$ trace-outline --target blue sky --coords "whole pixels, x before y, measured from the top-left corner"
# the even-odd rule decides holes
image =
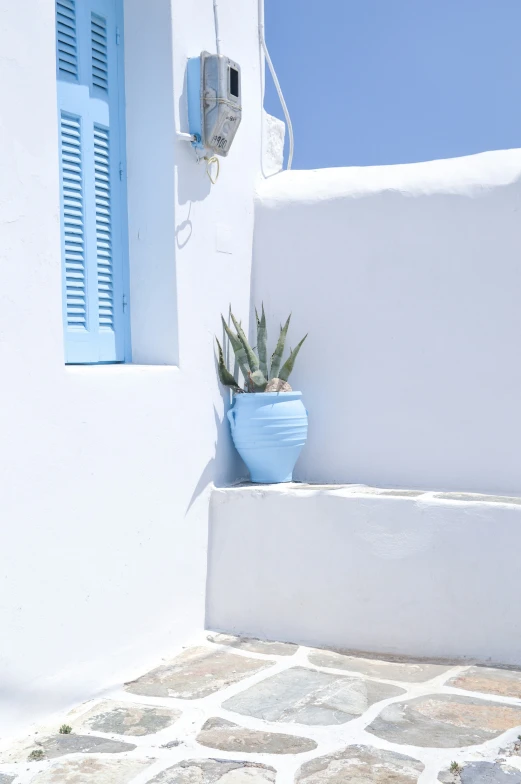
[[[294,168],[308,168],[409,162],[457,156],[488,150],[521,146],[521,0],[265,0],[266,38],[291,115],[296,138]],[[282,111],[268,74],[265,109],[282,118]]]

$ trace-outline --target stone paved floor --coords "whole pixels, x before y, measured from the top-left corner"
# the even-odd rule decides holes
[[[470,666],[387,662],[280,643],[271,643],[214,635],[113,693],[76,708],[69,714],[0,749],[0,784],[348,784],[521,784],[521,672]],[[58,733],[62,722],[71,726],[71,734]]]

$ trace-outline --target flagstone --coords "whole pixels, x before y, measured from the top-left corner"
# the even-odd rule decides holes
[[[291,643],[272,642],[249,638],[243,638],[230,635],[220,634],[208,635],[208,641],[217,644],[224,645],[249,652],[271,655],[292,656],[298,649],[298,645]]]
[[[205,697],[258,672],[272,665],[274,662],[239,656],[227,651],[206,647],[200,647],[187,650],[168,663],[155,669],[132,682],[125,685],[127,691],[138,695],[161,697],[175,697],[185,699],[196,699]]]
[[[237,713],[270,721],[298,723],[309,725],[336,725],[345,723],[365,712],[369,706],[379,701],[402,694],[404,690],[395,686],[359,678],[322,672],[301,667],[294,667],[272,676],[253,686],[223,703],[223,708]]]
[[[205,723],[197,737],[197,741],[205,746],[226,751],[232,751],[283,754],[295,754],[313,750],[317,747],[317,743],[311,739],[292,735],[247,729],[221,718],[211,718]]]
[[[111,733],[120,735],[141,736],[156,733],[172,725],[181,715],[181,711],[177,710],[122,702],[104,701],[72,723],[96,732]]]
[[[356,672],[371,677],[413,683],[427,681],[448,671],[448,666],[424,663],[405,663],[377,660],[341,654],[324,650],[314,650],[308,657],[310,663],[322,667],[328,667]]]
[[[127,760],[74,759],[76,760],[61,761],[39,774],[31,780],[31,784],[129,784],[153,762],[153,760]]]
[[[455,774],[449,770],[443,771],[439,777],[439,781],[445,784],[521,784],[521,771],[504,764],[488,762],[471,762],[462,766],[460,771]]]
[[[152,779],[148,784],[275,784],[276,773],[273,768],[259,764],[241,761],[210,760],[192,760],[184,761],[164,771]]]
[[[434,694],[402,702],[397,702],[385,707],[379,715],[367,726],[367,731],[383,739],[396,743],[425,747],[448,748],[480,744],[499,735],[512,728],[521,725],[521,708],[489,701],[456,695]]]
[[[362,784],[417,784],[419,776],[425,767],[421,762],[412,758],[395,752],[382,750],[364,746],[351,746],[342,751],[312,760],[304,764],[296,776],[296,784]]]
[[[465,690],[521,699],[521,671],[506,670],[494,668],[476,667],[472,667],[449,680],[447,685]]]
[[[69,754],[84,753],[120,753],[134,750],[137,746],[122,741],[109,739],[90,735],[64,734],[57,734],[57,735],[43,740],[34,748],[43,750],[45,759],[52,759]]]

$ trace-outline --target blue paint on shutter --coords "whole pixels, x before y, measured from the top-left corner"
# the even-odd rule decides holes
[[[120,175],[124,159],[124,108],[122,46],[117,43],[122,22],[122,0],[56,0],[58,97],[59,107],[64,322],[66,363],[89,363],[129,361],[128,279],[127,220],[125,183]]]
[[[76,21],[76,7],[75,0],[57,0],[56,5],[57,39],[57,61],[59,78],[72,79],[77,80],[78,76],[78,59],[77,44]]]
[[[98,284],[98,303],[100,327],[114,330],[114,301],[113,278],[112,234],[111,193],[110,168],[110,130],[96,125],[94,129],[95,187],[96,217],[96,236]]]
[[[91,15],[91,36],[92,58],[92,75],[93,85],[105,92],[108,92],[109,81],[108,78],[108,60],[107,37],[107,30],[106,19],[95,14]]]
[[[80,118],[62,112],[60,119],[61,160],[62,180],[62,212],[65,277],[65,315],[67,327],[87,330],[87,305],[84,218],[84,209],[81,122]]]

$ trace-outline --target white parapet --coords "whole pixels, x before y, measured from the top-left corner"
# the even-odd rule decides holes
[[[290,379],[293,389],[300,390],[309,413],[309,439],[293,476],[300,481],[410,487],[521,496],[521,362],[517,361],[521,331],[519,292],[521,288],[521,153],[520,149],[495,151],[455,159],[398,165],[286,171],[258,182],[255,215],[252,302],[264,304],[271,341],[275,336],[274,328],[292,311],[288,348],[309,332]]]
[[[521,665],[521,498],[469,494],[376,489],[359,485],[292,485],[242,486],[214,490],[211,507],[207,606],[207,628],[243,635],[343,649],[400,655]]]

